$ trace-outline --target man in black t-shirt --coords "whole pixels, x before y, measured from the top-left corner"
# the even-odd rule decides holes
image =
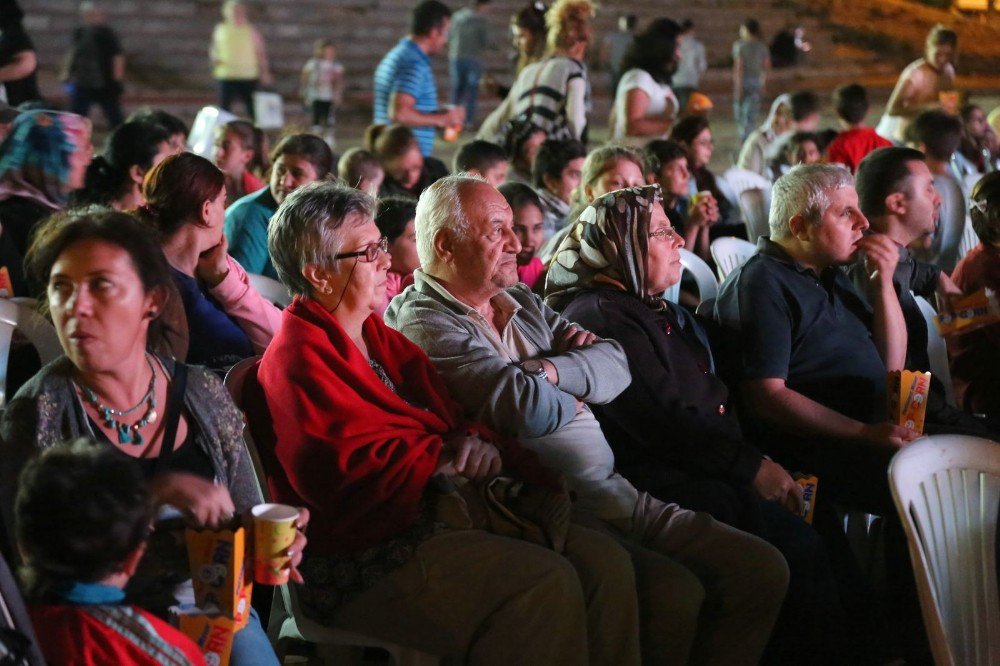
[[[73,46],[67,65],[66,79],[71,85],[71,111],[87,117],[92,103],[98,103],[111,129],[123,122],[120,100],[123,90],[122,83],[125,71],[125,58],[117,35],[106,23],[106,15],[103,9],[93,2],[83,2],[80,9],[83,24],[74,31]]]
[[[40,100],[41,96],[36,79],[37,61],[33,44],[22,25],[23,13],[15,0],[1,0],[0,5],[0,82],[3,86],[6,102],[12,106],[17,106],[25,102]]]

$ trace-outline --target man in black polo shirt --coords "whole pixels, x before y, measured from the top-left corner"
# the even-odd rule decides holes
[[[911,148],[892,147],[875,150],[860,163],[857,174],[857,188],[860,208],[869,220],[872,231],[887,235],[896,244],[899,256],[893,278],[894,285],[906,323],[908,341],[905,367],[910,370],[930,371],[930,362],[927,350],[928,334],[927,325],[914,298],[914,293],[932,301],[938,295],[945,299],[951,296],[962,296],[961,291],[939,266],[917,260],[910,254],[909,247],[929,247],[935,230],[941,200],[932,174],[925,163],[923,153]],[[946,404],[943,383],[932,375],[932,384],[927,407],[925,431],[929,433],[945,432],[997,437],[990,424]],[[861,259],[847,268],[848,274],[858,289],[868,277]]]
[[[893,512],[885,468],[893,453],[915,437],[911,431],[887,422],[886,371],[904,368],[907,330],[891,279],[899,254],[891,239],[879,234],[863,235],[869,224],[860,211],[851,173],[835,165],[801,165],[775,182],[769,223],[772,237],[759,240],[759,252],[724,282],[716,306],[716,319],[739,332],[741,343],[741,379],[748,420],[754,427],[756,440],[788,468],[806,470],[819,475],[825,495],[850,507],[886,515]],[[865,251],[869,309],[839,267],[854,261],[859,250]]]

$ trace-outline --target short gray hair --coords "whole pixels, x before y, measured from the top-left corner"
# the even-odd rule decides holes
[[[417,252],[422,268],[426,271],[435,265],[438,259],[434,245],[435,236],[442,230],[449,230],[461,239],[467,236],[469,223],[461,196],[463,188],[476,183],[486,183],[485,179],[480,176],[463,172],[441,178],[421,193],[416,207],[415,222]]]
[[[270,220],[267,238],[268,252],[279,279],[293,295],[311,296],[312,286],[302,274],[303,267],[310,264],[337,268],[332,258],[341,251],[343,225],[348,216],[357,213],[372,219],[376,207],[375,200],[368,194],[335,182],[322,180],[297,189],[286,198]]]
[[[770,238],[775,239],[788,238],[791,234],[789,220],[796,215],[801,215],[809,222],[819,225],[830,203],[829,193],[842,188],[853,186],[854,181],[849,171],[842,166],[831,164],[802,164],[794,167],[775,182],[772,192],[772,199],[769,218]]]

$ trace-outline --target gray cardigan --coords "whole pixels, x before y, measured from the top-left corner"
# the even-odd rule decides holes
[[[63,356],[45,366],[26,384],[21,388],[0,415],[0,506],[5,526],[11,530],[9,537],[13,539],[13,512],[19,474],[29,459],[41,451],[56,444],[82,436],[93,437],[87,417],[72,385],[71,374],[73,367],[68,358]],[[247,451],[242,438],[243,418],[223,385],[213,373],[202,367],[189,366],[188,379],[184,398],[185,408],[202,435],[196,441],[205,442],[218,482],[227,487],[238,511],[244,511],[261,501]],[[161,358],[168,373],[173,374],[175,362]]]
[[[550,434],[572,421],[576,415],[576,398],[588,403],[607,404],[629,386],[631,379],[625,355],[620,345],[612,340],[600,340],[589,346],[557,355],[548,355],[554,343],[573,324],[561,317],[522,283],[506,291],[521,307],[511,321],[558,370],[559,386],[528,374],[497,353],[484,331],[467,317],[471,309],[449,300],[432,285],[423,272],[417,269],[414,274],[414,283],[393,299],[384,315],[387,324],[401,332],[425,351],[443,377],[453,397],[463,405],[467,414],[504,435],[531,438]]]

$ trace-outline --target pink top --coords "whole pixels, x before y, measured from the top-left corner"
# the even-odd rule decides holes
[[[229,255],[228,260],[229,273],[220,283],[208,291],[229,316],[234,318],[247,335],[256,353],[262,354],[279,328],[281,319],[281,310],[262,296],[250,283],[246,273],[237,261]]]
[[[413,282],[412,275],[405,276],[399,273],[391,270],[387,272],[386,289],[386,294],[383,303],[377,311],[380,317],[383,316],[389,302],[409,284]]]
[[[537,256],[532,258],[529,264],[517,267],[517,271],[520,281],[534,291],[536,284],[546,271],[545,266]]]

